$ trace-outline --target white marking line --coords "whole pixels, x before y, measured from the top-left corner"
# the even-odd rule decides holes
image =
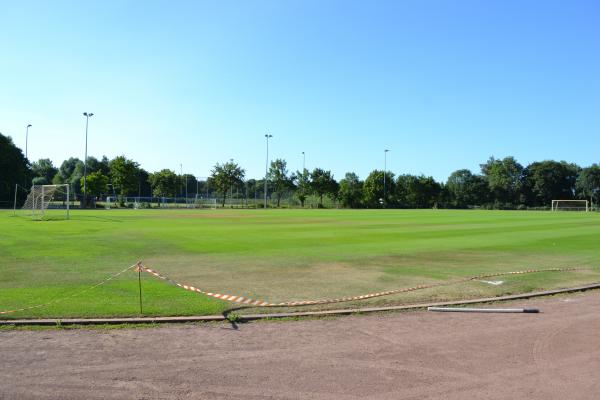
[[[500,280],[496,281],[490,281],[482,280],[479,282],[481,282],[496,286],[502,285],[505,282]]]

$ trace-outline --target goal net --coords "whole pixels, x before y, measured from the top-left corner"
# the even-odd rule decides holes
[[[30,190],[24,204],[21,209],[28,215],[41,218],[47,215],[47,210],[61,210],[52,213],[53,216],[63,216],[67,219],[69,219],[70,200],[68,184],[60,184],[58,185],[33,185]],[[14,207],[16,212],[16,197]]]
[[[589,211],[589,204],[588,200],[552,200],[552,204],[551,207],[552,211],[583,211],[585,212]]]

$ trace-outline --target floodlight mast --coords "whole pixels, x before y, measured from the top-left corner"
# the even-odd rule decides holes
[[[387,160],[387,152],[391,151],[389,149],[385,149],[384,152],[384,168],[383,191],[383,202],[384,208],[387,208],[386,197],[386,188]]]
[[[26,148],[25,154],[26,160],[28,157],[28,131],[30,127],[32,127],[31,123],[26,126]]]
[[[305,165],[305,153],[304,151],[302,152],[303,158],[303,171],[302,171],[304,175]]]
[[[269,138],[273,138],[273,135],[269,134],[265,134],[266,142],[266,161],[265,172],[264,193],[264,208],[267,209],[267,179],[268,173],[269,153]]]
[[[83,191],[84,207],[87,207],[87,200],[86,202],[87,196],[86,186],[87,176],[87,150],[88,132],[88,128],[89,118],[93,116],[95,114],[91,113],[85,112],[83,114],[86,118],[85,142],[85,146],[84,167],[84,189]]]

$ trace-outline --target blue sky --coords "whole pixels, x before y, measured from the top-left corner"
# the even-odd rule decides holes
[[[84,157],[84,110],[97,114],[90,120],[89,155],[113,157],[124,153],[150,171],[169,168],[207,177],[213,164],[233,158],[245,168],[249,177],[262,177],[265,163],[265,133],[271,133],[270,156],[286,159],[291,170],[301,169],[304,150],[308,169],[317,166],[332,170],[339,180],[346,171],[355,171],[363,178],[374,168],[383,168],[383,150],[388,147],[388,168],[396,173],[422,173],[443,181],[456,168],[477,170],[488,157],[513,155],[523,164],[548,158],[576,162],[584,166],[600,160],[600,3],[596,1],[292,1],[161,1],[34,2],[3,0],[0,15],[0,132],[10,135],[24,149],[25,126],[30,122],[29,159],[50,158],[57,163],[70,156]]]

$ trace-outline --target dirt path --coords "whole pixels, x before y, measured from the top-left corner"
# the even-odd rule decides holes
[[[6,331],[0,333],[0,399],[363,399],[597,399],[600,394],[600,291],[570,296],[515,302],[511,306],[535,306],[543,309],[543,314],[460,314],[417,312],[317,320],[243,324],[236,330],[229,325],[175,326],[147,329],[100,331]]]

